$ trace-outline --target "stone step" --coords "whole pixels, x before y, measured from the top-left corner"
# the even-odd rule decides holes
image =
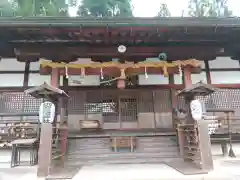
[[[95,164],[93,165],[104,164],[128,164],[151,163],[165,163],[174,159],[181,159],[178,157],[170,157],[164,156],[166,157],[150,157],[143,159],[144,158],[138,159],[140,158],[131,159],[127,158],[115,159],[97,159],[91,160],[89,159],[85,161],[75,161],[75,164],[73,161],[69,161],[64,165],[67,165],[69,167],[80,167],[82,165],[88,165]]]
[[[100,155],[104,153],[107,154],[115,154],[118,152],[114,152],[109,148],[106,148],[102,149],[86,149],[78,150],[80,149],[75,149],[75,151],[70,152],[67,154],[75,156],[78,155]],[[173,147],[169,148],[165,147],[148,147],[150,148],[141,149],[143,148],[136,149],[133,153],[151,153],[155,153],[172,152],[178,152],[178,148]],[[124,154],[126,154],[125,152]]]
[[[175,158],[179,158],[179,154],[176,142],[172,141],[169,137],[159,137],[155,136],[153,137],[137,137],[137,147],[134,152],[113,152],[110,143],[109,138],[81,139],[71,140],[69,144],[69,149],[68,153],[66,157],[66,164],[70,164],[74,166],[76,164],[82,165],[85,164],[105,164],[124,163],[128,164],[129,163],[152,163],[166,161],[164,160]]]
[[[178,152],[174,151],[171,152],[169,151],[165,152],[151,153],[138,153],[132,152],[134,153],[125,152],[127,153],[121,152],[121,153],[119,152],[103,154],[97,154],[93,155],[89,154],[75,154],[67,155],[66,158],[69,159],[81,160],[85,161],[88,159],[117,159],[126,158],[130,159],[141,158],[158,157],[163,157],[167,156],[168,157],[172,157],[179,156]]]

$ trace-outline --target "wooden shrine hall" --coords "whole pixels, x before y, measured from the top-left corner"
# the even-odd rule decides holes
[[[0,131],[0,145],[4,148],[14,149],[12,161],[14,166],[22,164],[17,160],[16,153],[21,147],[11,142],[21,139],[35,139],[31,144],[31,165],[38,163],[38,176],[45,176],[54,173],[54,169],[59,166],[69,169],[78,169],[84,165],[100,164],[137,163],[167,163],[184,174],[207,173],[213,169],[212,159],[207,159],[211,154],[211,143],[218,143],[224,155],[229,155],[225,147],[231,145],[229,156],[235,156],[232,141],[237,141],[240,124],[237,117],[240,112],[240,82],[238,78],[240,74],[240,51],[239,47],[240,39],[240,20],[232,18],[213,18],[209,19],[183,18],[119,18],[115,19],[67,18],[0,18],[0,54],[2,58],[0,62],[0,117],[0,128],[11,129],[11,138],[6,138],[8,132]],[[189,94],[202,101],[207,109],[203,117],[208,120],[196,123],[189,114]],[[39,108],[46,99],[52,102],[56,108],[54,122],[39,122]],[[180,167],[174,167],[174,163],[183,162],[197,165],[195,170],[182,171]],[[209,123],[217,124],[209,134]],[[31,133],[25,130],[34,126]],[[191,137],[195,137],[197,141],[192,142]],[[180,118],[179,114],[184,114],[184,118]]]

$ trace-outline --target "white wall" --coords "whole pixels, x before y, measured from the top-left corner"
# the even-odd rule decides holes
[[[19,62],[14,58],[3,58],[0,62],[0,71],[6,71],[10,72],[6,74],[0,74],[0,87],[12,87],[23,86],[24,75],[23,73],[19,74],[9,73],[12,71],[24,71],[25,67],[25,62]],[[211,80],[213,84],[233,84],[240,83],[240,71],[234,71],[210,71]],[[79,73],[79,76],[70,76],[69,81],[69,86],[100,86],[100,76],[96,75],[81,77]],[[239,61],[230,59],[229,57],[217,57],[216,59],[209,61],[209,67],[212,69],[235,68],[239,68]],[[144,73],[138,76],[140,86],[141,85],[149,85],[168,84],[169,82],[168,78],[158,74],[149,75],[146,79]],[[40,85],[45,82],[50,83],[50,75],[41,75],[37,73],[31,73],[29,76],[29,81],[28,86],[35,86]],[[202,72],[199,74],[192,74],[192,83],[196,83],[200,81],[207,82],[206,77],[206,72]],[[30,62],[30,71],[40,71],[40,66],[39,61],[37,62]],[[182,84],[182,78],[178,74],[174,74],[174,80],[175,84]],[[79,59],[74,63],[91,63],[91,59],[87,58]],[[158,61],[157,58],[148,58],[147,61],[152,62]],[[202,61],[200,66],[204,69],[206,64]],[[83,83],[80,84],[78,83],[74,83],[74,79]],[[62,85],[62,76],[60,80],[60,85]]]
[[[216,59],[209,61],[209,63],[211,82],[213,84],[236,84],[240,83],[240,71],[237,70],[237,68],[240,68],[239,61],[237,60],[233,60],[229,57],[217,57]],[[211,69],[223,69],[226,68],[236,69],[236,71],[211,71]]]
[[[5,73],[7,74],[0,74],[0,87],[14,87],[23,86],[24,77],[25,63],[23,62],[19,62],[14,58],[4,58],[0,60],[0,71],[8,71],[9,73],[12,71],[20,71],[24,72],[20,74],[15,73],[11,74]]]
[[[233,60],[229,57],[216,57],[218,58],[209,61],[209,68],[212,69],[216,69],[231,68],[238,68],[240,67],[239,65],[239,61],[237,60]]]

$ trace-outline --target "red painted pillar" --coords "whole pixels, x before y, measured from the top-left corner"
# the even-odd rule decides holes
[[[183,73],[184,71],[183,75],[183,79],[184,87],[185,88],[189,87],[192,83],[191,76],[191,69],[187,67],[185,69],[184,67]]]
[[[52,68],[51,79],[51,85],[58,88],[59,86],[60,75],[59,70],[58,68]]]
[[[188,67],[187,67],[183,69],[183,80],[184,88],[189,88],[187,87],[191,86],[192,82],[191,77],[191,69]],[[182,158],[184,155],[184,151],[185,137],[183,133],[179,127],[181,126],[178,126],[178,139],[180,154]],[[190,113],[190,103],[185,100],[186,105],[186,109],[188,116]],[[190,118],[191,119],[193,119],[188,117],[187,120],[188,123]],[[190,123],[192,123],[191,120]]]

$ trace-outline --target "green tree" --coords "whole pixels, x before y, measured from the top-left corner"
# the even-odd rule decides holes
[[[133,15],[132,12],[131,0],[83,0],[81,5],[78,8],[78,16],[82,16],[84,17],[88,16],[99,17],[114,17],[118,16],[125,17],[131,16]]]
[[[190,0],[188,8],[189,8],[189,16],[196,17],[203,17],[208,15],[209,1],[210,0]]]
[[[76,7],[78,3],[78,0],[68,0],[68,5],[72,7]]]
[[[232,16],[232,11],[230,11],[227,5],[227,0],[212,0],[210,4],[209,12],[209,16],[214,17],[227,17]]]
[[[232,13],[229,9],[227,5],[227,1],[229,0],[190,0],[189,3],[189,10],[188,12],[190,16],[195,17],[228,17],[232,15]]]
[[[19,16],[23,17],[40,16],[67,16],[68,14],[68,6],[65,2],[65,0],[10,0],[12,1],[6,0],[0,0],[0,10],[1,16]],[[3,4],[2,1],[6,1]]]
[[[162,3],[161,5],[160,3],[160,9],[157,15],[157,17],[170,17],[171,15],[171,14],[168,8],[167,4]]]
[[[11,3],[7,0],[0,0],[0,16],[3,17],[9,17],[14,16],[14,7],[12,3]]]

